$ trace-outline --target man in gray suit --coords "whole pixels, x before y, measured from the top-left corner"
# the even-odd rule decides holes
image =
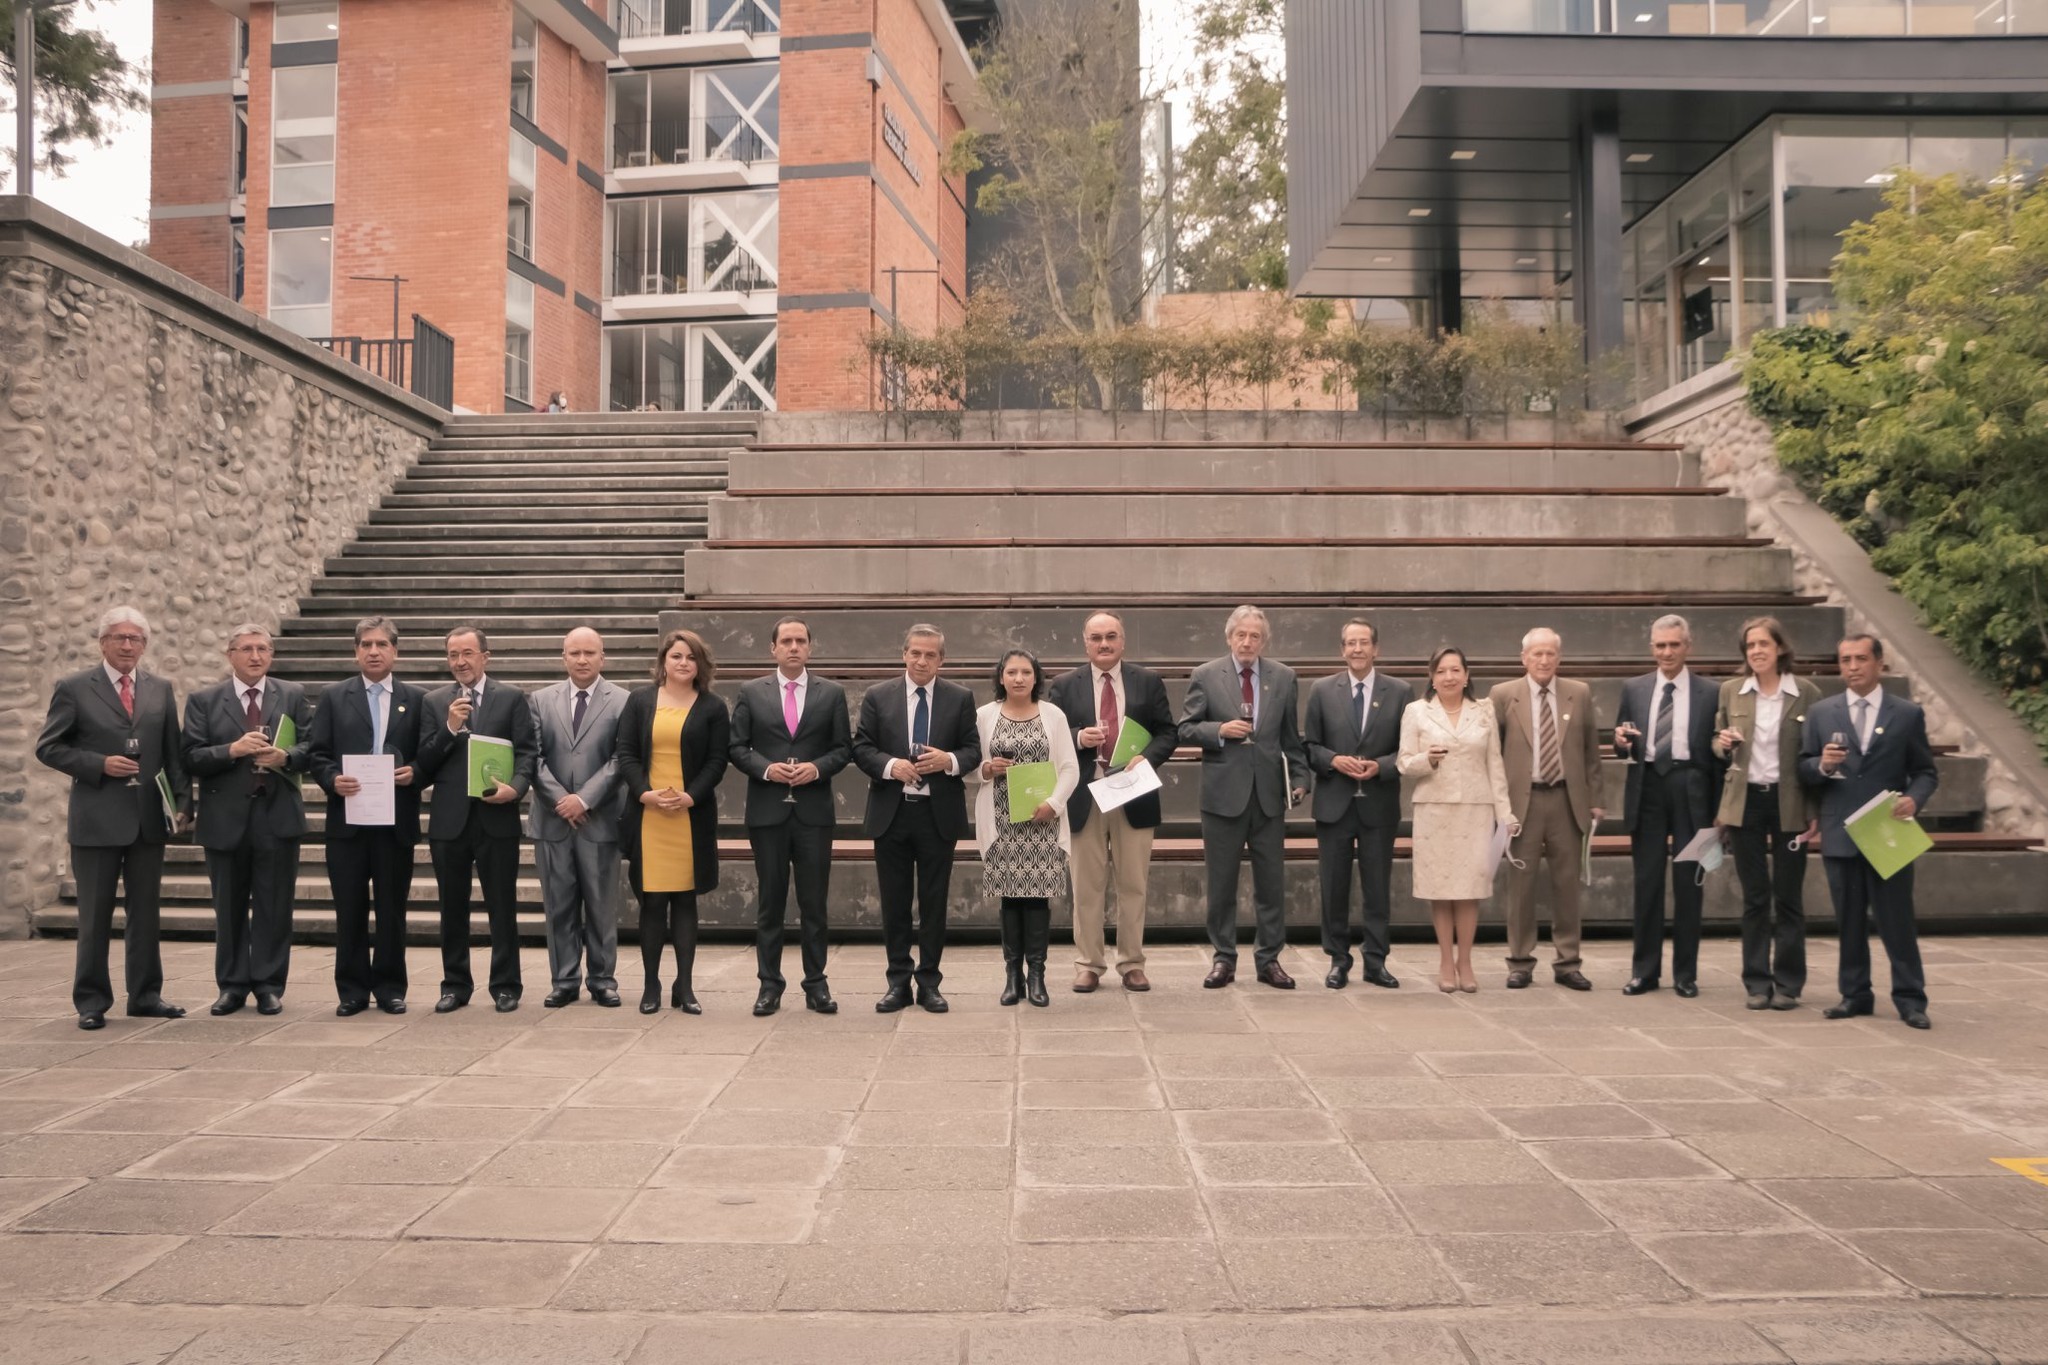
[[[101,1030],[114,1000],[107,961],[118,885],[125,893],[125,955],[126,1013],[132,1017],[180,1018],[186,1011],[161,999],[163,973],[159,944],[159,916],[164,847],[172,831],[188,827],[189,786],[180,749],[178,707],[171,683],[138,669],[151,634],[145,617],[134,607],[117,606],[103,614],[96,630],[103,662],[58,682],[36,749],[37,760],[73,778],[68,809],[68,834],[77,889],[78,927],[73,994],[80,1029]],[[166,819],[159,778],[167,782],[177,815]]]
[[[1344,989],[1352,963],[1349,913],[1351,874],[1354,861],[1361,879],[1363,979],[1376,986],[1396,989],[1400,983],[1385,966],[1390,943],[1391,881],[1393,853],[1400,816],[1400,777],[1397,766],[1402,715],[1414,696],[1408,683],[1376,672],[1377,629],[1364,618],[1352,618],[1342,627],[1343,672],[1320,679],[1310,688],[1303,744],[1317,777],[1312,808],[1316,824],[1322,909],[1322,944],[1332,963],[1324,984],[1331,989]]]
[[[564,636],[563,657],[567,678],[530,695],[540,752],[526,828],[533,841],[546,919],[552,985],[543,1006],[557,1009],[575,1002],[586,979],[591,997],[606,1008],[621,1005],[615,977],[620,878],[619,820],[625,791],[617,779],[614,756],[616,734],[626,694],[601,676],[605,658],[602,638],[595,630],[580,626]]]
[[[1234,981],[1237,952],[1237,893],[1241,857],[1249,846],[1253,872],[1256,926],[1255,959],[1258,980],[1277,989],[1293,989],[1295,983],[1277,960],[1284,944],[1284,819],[1287,809],[1306,795],[1310,765],[1298,731],[1296,674],[1290,667],[1262,657],[1271,635],[1267,616],[1257,606],[1236,607],[1226,622],[1227,655],[1198,667],[1191,676],[1178,727],[1180,742],[1203,750],[1201,808],[1207,885],[1208,931],[1215,959],[1203,987],[1221,989]]]

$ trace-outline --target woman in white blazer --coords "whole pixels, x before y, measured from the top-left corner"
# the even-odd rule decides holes
[[[1010,649],[997,664],[993,680],[995,699],[977,711],[980,752],[986,756],[979,769],[974,822],[982,862],[984,894],[998,897],[1007,982],[999,1003],[1012,1007],[1022,998],[1041,1008],[1050,1004],[1044,981],[1052,898],[1067,888],[1070,836],[1064,809],[1079,783],[1079,766],[1064,712],[1040,703],[1046,689],[1043,668],[1029,650]],[[1017,763],[1052,763],[1056,779],[1050,798],[1040,803],[1027,821],[1011,822],[1007,771]]]
[[[1477,992],[1471,957],[1480,899],[1491,896],[1495,872],[1491,855],[1496,824],[1515,829],[1493,708],[1473,699],[1465,655],[1457,648],[1438,649],[1430,664],[1431,695],[1410,704],[1403,713],[1398,764],[1401,774],[1417,778],[1412,797],[1412,894],[1429,901],[1440,953],[1439,990]]]

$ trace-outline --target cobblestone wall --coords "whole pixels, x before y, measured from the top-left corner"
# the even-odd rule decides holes
[[[98,659],[91,627],[105,606],[130,601],[150,618],[155,633],[143,668],[172,679],[180,695],[224,675],[225,632],[246,618],[274,626],[426,443],[432,418],[422,405],[360,385],[338,362],[329,367],[244,311],[191,287],[108,241],[105,256],[72,260],[37,237],[38,221],[0,241],[0,934],[24,932],[31,908],[54,901],[67,849],[64,834],[66,779],[36,763],[32,751],[55,679]]]

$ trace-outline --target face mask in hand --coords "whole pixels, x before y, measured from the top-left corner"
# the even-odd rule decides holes
[[[1717,841],[1707,846],[1701,853],[1697,863],[1696,885],[1703,886],[1707,874],[1718,869],[1723,864],[1725,855],[1721,844]]]

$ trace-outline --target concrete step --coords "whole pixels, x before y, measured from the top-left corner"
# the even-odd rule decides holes
[[[465,618],[492,632],[495,639],[499,634],[526,634],[530,639],[559,641],[561,633],[585,623],[604,634],[655,640],[653,618],[641,612],[621,613],[583,612],[566,609],[555,612],[476,612]],[[285,618],[274,642],[281,658],[288,650],[300,650],[314,642],[338,643],[344,649],[349,649],[355,620],[363,613],[351,610],[327,614],[304,614]],[[446,629],[444,616],[429,616],[403,610],[385,613],[406,639],[414,639]]]
[[[601,493],[637,495],[642,489],[653,492],[713,493],[725,490],[727,482],[724,475],[649,473],[629,476],[578,471],[568,466],[562,475],[537,475],[460,477],[414,472],[400,486],[400,495],[433,494],[445,496],[502,495],[537,501],[568,493]]]
[[[701,537],[707,521],[707,510],[701,501],[694,504],[663,507],[629,504],[592,505],[571,507],[556,505],[449,508],[379,508],[359,532],[360,539],[447,539],[467,535],[538,536],[579,534],[596,527],[605,537],[674,534],[678,526],[692,527]]]
[[[584,574],[565,574],[560,568],[530,569],[511,565],[482,569],[475,565],[441,566],[431,574],[420,573],[413,560],[399,560],[380,567],[361,561],[336,561],[328,562],[329,578],[315,585],[316,591],[325,584],[345,584],[348,593],[375,597],[377,610],[404,603],[418,605],[410,600],[420,593],[483,594],[511,592],[542,595],[545,602],[607,601],[606,593],[662,594],[681,597],[682,572],[648,572],[645,561],[635,560],[618,571],[600,572],[593,566]]]
[[[426,554],[423,547],[409,547],[414,553],[396,554],[391,546],[348,546],[342,555],[325,561],[324,571],[329,577],[385,574],[518,575],[530,581],[536,575],[621,574],[667,572],[679,578],[684,567],[681,555],[670,548],[617,546],[612,554],[580,554],[568,547],[543,546],[526,553],[500,546],[456,548],[452,553]]]
[[[457,462],[416,464],[406,475],[407,486],[440,486],[444,480],[502,479],[522,481],[558,478],[650,478],[667,481],[683,478],[725,478],[725,462],[690,459],[661,461],[580,460],[570,459],[528,463],[484,459]]]
[[[661,431],[663,430],[526,428],[498,430],[446,430],[428,445],[431,451],[474,450],[680,450],[722,450],[743,448],[750,434],[741,430]]]
[[[880,495],[719,496],[709,502],[713,540],[861,540],[1008,537],[1112,544],[1127,539],[1200,538],[1213,541],[1287,538],[1298,542],[1329,538],[1552,537],[1659,539],[1746,536],[1745,507],[1738,499],[1645,495],[1616,499],[1542,491],[1518,494],[1440,493],[1426,495],[1321,493],[1311,496],[1274,496],[1262,493],[1165,494],[1109,492],[1097,494]]]
[[[1791,555],[1779,548],[1556,547],[1537,551],[1505,547],[1425,548],[1248,547],[1229,544],[1166,555],[1135,555],[1112,546],[926,549],[913,545],[835,549],[701,549],[689,551],[686,569],[693,593],[722,597],[788,598],[827,583],[848,594],[923,595],[1027,591],[1099,598],[1106,583],[1128,591],[1177,591],[1252,602],[1275,592],[1323,592],[1364,584],[1379,592],[1455,593],[1496,591],[1506,583],[1527,594],[1676,589],[1738,593],[1789,593],[1793,587]]]
[[[411,620],[427,631],[446,628],[440,623],[475,617],[487,619],[510,613],[529,620],[537,614],[551,621],[607,618],[630,612],[657,612],[675,605],[680,595],[667,587],[653,594],[581,589],[565,593],[549,592],[504,591],[502,583],[487,589],[457,593],[415,589],[396,601],[352,580],[330,581],[316,581],[309,596],[299,599],[300,618],[324,622],[319,629],[352,629],[355,619],[368,614],[387,615],[400,622]],[[297,628],[289,618],[281,629],[289,632]]]
[[[429,513],[437,520],[472,514],[508,516],[527,513],[537,517],[592,514],[599,515],[619,507],[650,513],[657,508],[672,508],[695,511],[705,508],[716,491],[707,489],[664,489],[644,488],[622,491],[568,491],[552,493],[540,500],[528,491],[464,494],[420,489],[401,483],[372,515],[373,519],[395,512]]]
[[[669,547],[672,554],[686,542],[701,543],[705,535],[704,522],[676,519],[656,523],[584,524],[574,518],[553,523],[496,523],[466,520],[429,525],[374,525],[361,529],[358,540],[343,548],[343,555],[410,553],[427,560],[452,555],[529,557],[533,555],[606,554],[637,554]]]
[[[433,467],[451,464],[492,463],[515,469],[528,464],[604,462],[636,464],[656,468],[679,464],[725,467],[734,448],[723,443],[640,446],[609,443],[602,445],[576,445],[557,442],[514,444],[496,440],[437,443],[422,454],[415,467]]]

